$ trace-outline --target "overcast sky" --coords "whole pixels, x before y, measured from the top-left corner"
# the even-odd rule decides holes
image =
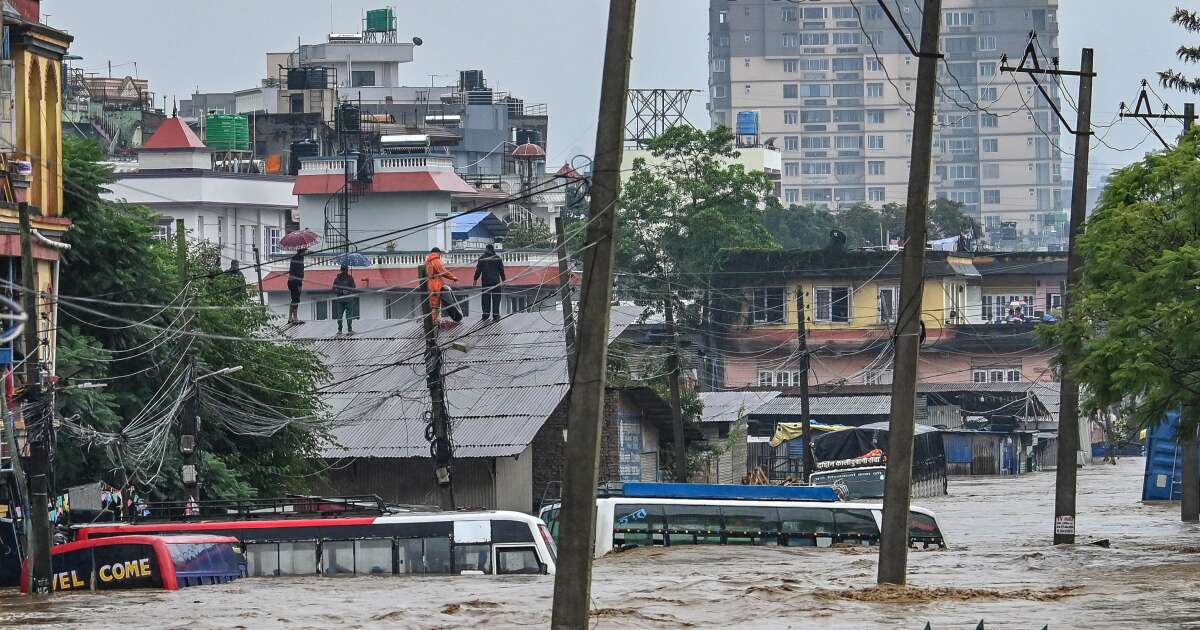
[[[412,0],[397,4],[400,38],[422,37],[414,62],[401,66],[405,85],[437,83],[454,83],[459,69],[482,68],[491,86],[550,108],[549,161],[552,165],[578,153],[591,153],[597,114],[607,3],[600,0]],[[83,56],[83,67],[102,73],[112,60],[115,74],[139,73],[159,96],[186,98],[192,91],[229,91],[257,86],[264,72],[263,52],[293,49],[298,35],[306,43],[320,42],[331,29],[330,0],[209,0],[201,2],[122,0],[119,4],[92,0],[42,0],[48,23],[75,35],[71,53]],[[1168,23],[1175,1],[1060,0],[1060,30],[1063,67],[1077,68],[1081,46],[1093,46],[1098,75],[1094,93],[1094,124],[1111,123],[1122,100],[1132,104],[1139,81],[1166,67],[1182,68],[1173,51],[1186,40],[1184,31]],[[707,0],[639,0],[631,86],[642,88],[690,88],[700,90],[693,98],[688,117],[698,126],[707,126],[706,101]],[[331,4],[333,31],[358,31],[363,11],[386,3],[339,0]],[[1159,144],[1152,137],[1133,150],[1120,152],[1097,145],[1092,154],[1093,173],[1128,163]],[[1143,141],[1148,132],[1131,119],[1098,131],[1111,146],[1125,150]],[[1181,112],[1184,95],[1157,90],[1177,110]],[[1157,123],[1169,141],[1181,129],[1177,123]],[[1073,147],[1073,140],[1065,137],[1063,148]],[[1188,69],[1200,75],[1200,66]]]

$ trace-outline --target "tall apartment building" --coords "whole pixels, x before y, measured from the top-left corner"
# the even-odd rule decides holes
[[[918,64],[878,4],[869,0],[799,4],[774,0],[710,0],[710,112],[713,123],[733,127],[740,112],[757,111],[760,138],[773,138],[783,152],[782,201],[786,204],[815,204],[837,210],[860,202],[872,204],[905,203],[911,146],[912,111]],[[940,49],[946,57],[938,63],[932,194],[959,202],[982,223],[993,249],[1064,249],[1066,234],[1058,122],[1047,102],[1027,75],[1003,74],[999,69],[1001,56],[1007,53],[1014,64],[1020,60],[1030,31],[1036,32],[1046,66],[1057,54],[1057,0],[944,0]],[[920,42],[922,0],[898,0],[888,5],[915,46]],[[1057,103],[1058,91],[1051,77],[1041,81]]]

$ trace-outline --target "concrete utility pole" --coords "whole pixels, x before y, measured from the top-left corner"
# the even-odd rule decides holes
[[[685,438],[685,427],[682,413],[680,383],[680,363],[678,336],[674,314],[673,298],[669,282],[664,297],[664,307],[667,332],[671,345],[671,352],[667,359],[667,369],[673,430],[675,469],[675,482],[686,483],[688,479],[687,452]]]
[[[815,471],[815,457],[812,451],[812,437],[810,415],[809,381],[810,359],[807,346],[806,317],[806,311],[803,286],[797,285],[796,296],[796,308],[798,323],[798,350],[801,364],[800,379],[802,438],[804,442],[802,479],[806,482],[811,474]]]
[[[430,393],[431,403],[430,434],[434,437],[431,441],[431,453],[434,460],[435,480],[439,488],[440,505],[443,510],[455,510],[451,476],[452,470],[453,447],[449,437],[449,420],[446,410],[444,381],[442,372],[443,358],[441,348],[437,342],[437,323],[433,320],[426,267],[422,264],[418,269],[422,299],[423,325],[426,345],[425,360],[427,385]]]
[[[260,253],[258,245],[254,245],[252,249],[254,256],[255,269],[257,276],[257,281],[258,295],[260,306],[266,308],[265,295],[263,289],[263,285],[262,266]]]
[[[589,621],[591,574],[594,545],[596,494],[600,451],[599,438],[603,423],[610,307],[612,297],[617,205],[620,191],[619,173],[623,150],[626,96],[628,89],[636,0],[610,0],[597,132],[588,227],[586,231],[578,333],[576,341],[578,364],[571,388],[565,456],[563,502],[560,514],[561,534],[551,623],[554,629],[586,630]]]
[[[555,216],[556,245],[558,251],[559,287],[560,299],[564,329],[564,338],[567,355],[569,379],[574,377],[576,365],[575,330],[575,318],[573,310],[570,265],[565,236],[565,231],[561,216]]]
[[[24,332],[24,408],[29,414],[23,416],[29,450],[29,510],[27,514],[27,539],[30,570],[30,593],[47,595],[51,593],[51,533],[48,510],[52,475],[51,456],[52,428],[49,410],[43,408],[43,398],[39,356],[40,352],[38,297],[35,260],[32,251],[32,230],[28,203],[18,203],[22,265],[23,307],[27,315]]]
[[[181,474],[184,496],[184,515],[190,515],[192,508],[199,501],[198,488],[197,441],[199,422],[198,388],[196,384],[197,368],[194,353],[189,350],[187,360],[192,390],[183,408],[180,426],[179,449],[183,460]],[[177,218],[175,224],[175,235],[178,263],[178,269],[181,292],[186,291],[190,281],[187,256],[186,224],[183,218]]]
[[[911,492],[913,438],[915,429],[916,395],[924,273],[934,108],[941,8],[941,0],[925,0],[922,22],[910,163],[899,312],[894,337],[895,356],[894,360],[884,500],[879,555],[878,580],[880,584],[904,584],[906,580],[909,512]]]

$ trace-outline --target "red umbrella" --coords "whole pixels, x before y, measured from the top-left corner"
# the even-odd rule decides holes
[[[311,230],[301,229],[287,234],[280,239],[279,244],[279,248],[290,250],[306,249],[319,242],[319,236]]]

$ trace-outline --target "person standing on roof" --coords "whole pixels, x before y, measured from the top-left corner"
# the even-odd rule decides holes
[[[482,280],[483,291],[481,298],[483,311],[482,320],[495,319],[500,318],[501,286],[506,280],[504,264],[502,258],[495,252],[494,245],[488,244],[485,249],[485,253],[478,259],[474,275],[474,282],[478,283]]]
[[[425,267],[428,280],[429,296],[432,318],[435,325],[439,323],[441,302],[441,293],[445,285],[445,280],[457,282],[458,278],[448,271],[441,257],[442,251],[437,247],[433,247],[427,257],[425,263]]]
[[[298,309],[301,297],[305,270],[304,257],[307,250],[303,248],[299,248],[290,260],[287,285],[290,295],[290,299],[288,323],[293,324],[299,324],[303,323],[298,317]]]
[[[343,320],[344,315],[346,322],[346,329],[348,334],[353,334],[352,321],[352,300],[349,296],[356,291],[356,282],[348,270],[348,265],[342,264],[339,273],[335,278],[333,285],[334,294],[339,298],[334,301],[334,314],[338,328],[338,334],[342,334]]]

